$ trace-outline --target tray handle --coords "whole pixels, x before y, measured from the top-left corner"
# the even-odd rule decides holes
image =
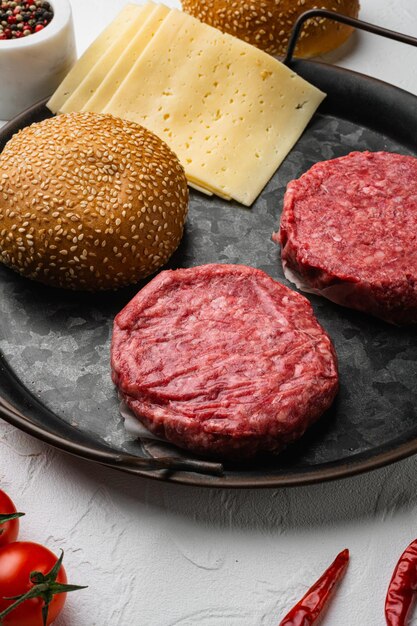
[[[185,471],[216,476],[223,476],[223,464],[204,460],[165,456],[158,458],[139,457],[127,453],[110,451],[92,448],[88,446],[74,442],[68,447],[64,439],[51,431],[43,429],[33,422],[0,396],[0,418],[17,427],[24,432],[37,438],[46,443],[64,451],[77,455],[83,458],[112,467],[128,471],[134,469],[153,471],[158,470],[165,470],[170,472]]]
[[[285,57],[282,62],[288,67],[293,59],[295,48],[302,28],[306,20],[315,17],[320,17],[329,19],[362,30],[417,47],[417,39],[411,36],[407,35],[372,24],[358,19],[346,16],[337,12],[324,9],[311,9],[301,14],[296,21],[293,28],[289,41]]]

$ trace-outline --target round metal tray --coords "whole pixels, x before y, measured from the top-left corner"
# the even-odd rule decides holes
[[[90,295],[52,289],[24,279],[2,266],[0,270],[0,415],[9,422],[44,441],[73,454],[147,477],[185,484],[216,487],[265,487],[298,485],[333,479],[374,469],[417,452],[417,334],[415,328],[396,328],[365,315],[345,309],[317,297],[309,296],[319,320],[333,339],[339,356],[341,389],[333,408],[297,443],[275,458],[263,458],[249,464],[225,465],[223,475],[215,475],[219,468],[199,460],[185,459],[182,469],[180,457],[168,470],[147,466],[146,454],[140,444],[126,434],[119,413],[117,395],[110,378],[109,347],[113,317],[142,285],[110,294]],[[385,150],[417,155],[417,98],[397,88],[362,75],[317,62],[297,60],[291,63],[294,70],[329,95],[299,141],[251,209],[192,192],[189,219],[182,244],[168,267],[184,267],[213,262],[246,264],[263,269],[273,277],[287,284],[282,272],[278,247],[271,240],[271,234],[277,228],[286,184],[318,161],[343,155],[355,150]],[[19,116],[0,131],[0,150],[16,130],[50,115],[43,102]]]

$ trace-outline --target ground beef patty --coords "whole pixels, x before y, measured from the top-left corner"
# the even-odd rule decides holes
[[[288,183],[279,233],[272,237],[281,244],[284,270],[292,272],[292,280],[307,290],[317,290],[324,296],[337,303],[372,314],[394,324],[417,323],[417,159],[392,153],[378,152],[355,152],[344,157],[316,164],[299,179]]]
[[[336,357],[331,341],[317,321],[308,301],[259,270],[240,265],[207,265],[193,268],[162,272],[137,294],[115,319],[112,343],[112,377],[126,403],[149,430],[179,446],[203,455],[225,459],[249,458],[262,451],[276,452],[299,437],[331,404],[337,392],[338,378]]]

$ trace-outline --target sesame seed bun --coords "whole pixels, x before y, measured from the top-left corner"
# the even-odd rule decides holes
[[[136,282],[154,272],[166,262],[179,245],[188,209],[188,191],[186,177],[177,157],[161,139],[139,125],[110,116],[90,113],[71,113],[33,124],[12,137],[0,156],[0,261],[27,277],[50,285],[77,290],[97,290],[112,289]]]
[[[284,55],[294,23],[300,14],[314,8],[333,10],[357,18],[359,10],[359,0],[322,0],[318,2],[310,0],[182,0],[183,9],[201,21],[239,38],[273,55]],[[352,31],[350,27],[320,18],[315,18],[308,21],[302,30],[296,50],[296,56],[303,57],[316,56],[331,51],[346,41]]]

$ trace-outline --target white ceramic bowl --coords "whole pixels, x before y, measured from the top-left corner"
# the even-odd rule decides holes
[[[0,40],[0,120],[8,120],[36,102],[52,94],[68,72],[76,60],[76,50],[71,7],[68,0],[49,0],[54,12],[54,16],[51,22],[42,31],[17,40]]]

